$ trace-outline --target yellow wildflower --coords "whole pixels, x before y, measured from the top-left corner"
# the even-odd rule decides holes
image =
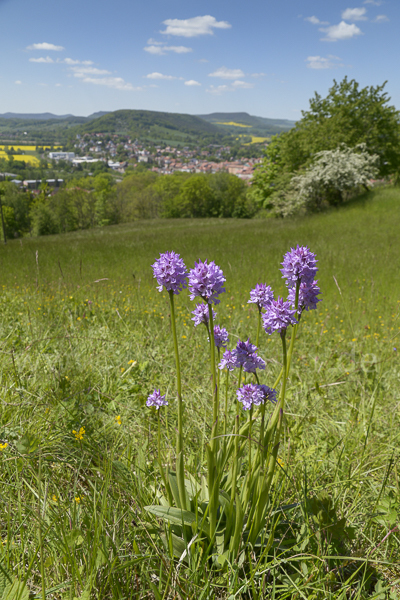
[[[115,417],[115,420],[118,425],[121,425],[121,416],[119,415]]]
[[[76,440],[82,441],[81,440],[83,439],[85,432],[85,428],[83,427],[81,427],[79,431],[80,432],[78,432],[74,430],[72,432],[75,436]]]

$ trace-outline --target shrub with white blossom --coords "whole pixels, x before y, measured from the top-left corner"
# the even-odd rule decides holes
[[[347,194],[355,191],[361,187],[368,188],[371,179],[377,176],[379,159],[378,155],[372,155],[367,152],[365,144],[361,144],[354,148],[349,148],[343,144],[334,150],[323,151],[316,153],[314,163],[301,175],[292,178],[291,183],[293,187],[297,192],[300,205],[309,210],[318,208],[325,203],[332,205],[337,205],[343,202]]]

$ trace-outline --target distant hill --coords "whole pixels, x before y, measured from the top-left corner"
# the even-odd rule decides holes
[[[245,112],[239,112],[237,113],[213,113],[206,115],[197,115],[198,117],[223,129],[231,133],[240,131],[238,129],[243,129],[243,133],[253,134],[258,133],[260,134],[271,135],[288,130],[295,126],[295,121],[280,119],[271,119],[262,117],[252,116]]]
[[[11,119],[34,120],[49,120],[56,119],[54,120],[77,119],[89,119],[87,120],[95,119],[108,114],[108,111],[99,111],[87,117],[77,117],[71,114],[63,115],[56,115],[52,113],[31,113],[33,114],[17,113],[8,112],[6,113],[0,114],[0,119]]]
[[[295,125],[293,121],[265,118],[252,116],[247,113],[214,113],[207,115],[194,115],[154,111],[125,109],[112,112],[96,112],[86,118],[72,115],[55,115],[51,113],[30,114],[10,113],[0,114],[0,134],[3,139],[27,139],[34,140],[38,143],[64,143],[86,133],[120,134],[139,139],[147,143],[166,143],[172,145],[215,144],[231,143],[239,138],[238,134],[265,137],[288,130]]]
[[[107,114],[109,114],[110,111],[98,111],[88,116],[87,119],[95,119],[103,116]]]
[[[55,115],[52,113],[27,114],[25,114],[6,112],[8,113],[0,114],[0,118],[7,119],[40,120],[45,120],[56,119],[61,120],[69,118],[74,116],[72,114],[64,115]]]
[[[119,110],[107,114],[80,126],[80,132],[115,133],[134,135],[156,133],[153,128],[190,134],[219,134],[220,130],[217,126],[196,116],[186,114],[141,110]]]

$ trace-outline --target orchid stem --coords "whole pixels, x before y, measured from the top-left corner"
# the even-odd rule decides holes
[[[175,359],[176,363],[177,385],[178,411],[178,428],[176,441],[177,479],[180,500],[182,508],[186,508],[186,495],[184,483],[184,465],[183,442],[183,407],[181,385],[181,377],[179,353],[178,346],[176,328],[174,300],[174,295],[172,290],[168,290],[171,309],[171,322],[174,345]]]

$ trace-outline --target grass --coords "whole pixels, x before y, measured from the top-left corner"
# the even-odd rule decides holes
[[[398,230],[400,226],[398,189],[380,188],[339,210],[298,220],[156,220],[63,235],[15,240],[0,248],[1,295],[0,352],[1,411],[0,420],[0,503],[0,565],[12,582],[25,583],[36,597],[63,598],[267,598],[399,598],[400,535],[398,530],[400,501],[399,470],[400,371],[398,354],[400,318]],[[156,421],[144,403],[155,386],[168,395],[169,407],[162,416],[165,457],[174,462],[173,440],[175,423],[174,365],[167,295],[156,292],[150,264],[167,248],[180,252],[189,267],[197,258],[215,260],[227,277],[227,292],[217,308],[218,322],[229,330],[231,340],[254,338],[257,320],[253,306],[247,304],[249,291],[258,282],[268,282],[279,295],[285,292],[279,270],[283,254],[294,244],[308,244],[319,259],[319,283],[324,296],[316,312],[306,313],[297,342],[289,385],[284,441],[279,451],[280,473],[274,484],[276,505],[294,505],[280,522],[271,551],[259,560],[244,555],[228,577],[204,564],[196,570],[174,560],[159,540],[160,522],[148,515],[143,506],[156,503],[161,485],[157,469]],[[185,292],[177,298],[178,332],[181,345],[185,415],[186,466],[196,476],[204,470],[203,442],[209,436],[209,389],[205,332],[193,328],[190,312],[194,307]],[[263,337],[259,349],[268,366],[262,381],[271,385],[280,369],[280,339]],[[74,433],[84,427],[81,441]]]

